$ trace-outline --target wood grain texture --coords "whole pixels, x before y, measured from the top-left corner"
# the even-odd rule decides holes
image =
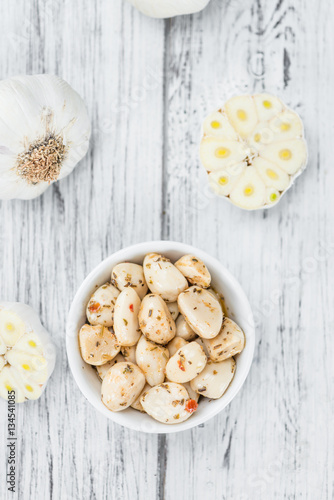
[[[93,137],[90,151],[75,172],[32,202],[1,202],[0,255],[3,263],[0,277],[2,299],[26,301],[37,310],[58,346],[57,368],[41,401],[17,406],[19,492],[7,495],[5,481],[6,404],[1,402],[1,452],[0,497],[41,500],[163,499],[266,500],[298,499],[325,500],[334,498],[334,366],[334,212],[332,150],[334,99],[333,3],[296,0],[212,0],[207,9],[197,15],[162,21],[147,19],[121,0],[0,1],[0,79],[24,73],[50,72],[62,76],[85,98],[92,121]],[[241,282],[255,310],[258,342],[253,367],[242,391],[222,414],[204,425],[181,434],[158,437],[135,433],[112,423],[96,413],[80,393],[70,373],[65,354],[65,322],[71,300],[86,274],[107,255],[131,243],[160,238],[185,241],[216,255]],[[201,123],[206,114],[234,93],[265,90],[275,93],[300,113],[305,122],[309,151],[309,166],[279,205],[267,212],[246,213],[211,195],[206,186],[205,174],[197,159]]]

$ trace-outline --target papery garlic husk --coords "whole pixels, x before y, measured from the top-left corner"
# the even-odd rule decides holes
[[[243,209],[252,210],[271,207],[278,203],[282,196],[292,185],[296,177],[300,175],[306,166],[307,160],[307,148],[304,136],[303,124],[298,114],[286,107],[278,98],[267,93],[252,95],[245,95],[233,97],[227,101],[223,109],[214,112],[205,119],[203,125],[203,135],[200,147],[200,155],[201,161],[208,173],[210,187],[218,195],[223,197]]]
[[[85,104],[77,92],[67,83],[59,77],[51,75],[38,75],[28,76],[24,75],[0,81],[0,199],[6,200],[15,198],[28,200],[41,195],[52,183],[69,175],[88,150],[91,127]]]
[[[150,17],[159,18],[168,18],[198,12],[204,9],[208,4],[210,0],[128,0],[131,4],[144,14]]]
[[[56,350],[49,334],[41,324],[38,316],[32,308],[22,303],[0,302],[0,397],[8,400],[8,392],[15,390],[15,399],[18,403],[39,398],[46,386],[48,380],[54,370],[56,357]]]

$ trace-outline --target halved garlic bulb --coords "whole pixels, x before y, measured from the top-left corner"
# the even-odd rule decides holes
[[[69,175],[76,165],[87,152],[91,130],[90,122],[84,102],[77,92],[67,83],[60,78],[52,75],[34,75],[32,76],[20,76],[6,80],[0,81],[0,199],[31,199],[40,195],[48,188],[50,184]]]
[[[223,109],[214,112],[205,119],[203,125],[203,136],[200,147],[200,155],[201,161],[208,173],[210,187],[218,195],[226,198],[241,208],[251,210],[273,206],[291,186],[294,180],[305,168],[307,160],[307,147],[305,142],[302,122],[298,115],[283,104],[278,98],[266,93],[261,94],[237,96],[228,100]]]
[[[208,4],[210,0],[128,0],[130,3],[147,16],[158,18],[168,18],[180,15],[195,13],[205,8]]]
[[[52,373],[55,365],[56,354],[54,346],[49,335],[42,325],[36,313],[27,305],[20,303],[13,303],[1,302],[0,308],[0,396],[8,400],[8,393],[14,390],[16,402],[22,402],[28,399],[33,400],[40,397],[49,377]]]

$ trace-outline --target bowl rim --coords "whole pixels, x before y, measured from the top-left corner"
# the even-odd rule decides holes
[[[66,323],[66,347],[68,362],[74,379],[82,394],[97,411],[116,423],[130,429],[150,434],[166,434],[180,432],[196,427],[211,419],[228,406],[241,389],[249,373],[254,358],[255,342],[255,322],[249,301],[243,289],[237,280],[220,261],[203,250],[185,243],[169,240],[152,240],[131,245],[123,248],[111,254],[94,267],[78,288],[71,304]],[[238,296],[248,308],[246,312],[248,325],[246,346],[248,354],[241,376],[237,385],[231,391],[231,387],[226,393],[223,404],[219,405],[211,404],[211,410],[198,421],[193,422],[191,418],[181,423],[174,425],[169,425],[151,420],[156,424],[164,425],[163,429],[146,428],[141,427],[131,422],[123,423],[116,417],[122,412],[112,412],[104,407],[98,406],[91,400],[87,384],[82,375],[82,366],[78,366],[77,357],[78,351],[81,359],[77,337],[77,330],[73,330],[73,317],[78,316],[78,310],[82,310],[82,303],[81,296],[87,293],[87,288],[91,286],[91,281],[107,268],[116,265],[111,263],[124,260],[124,253],[130,252],[140,254],[155,252],[170,252],[175,251],[187,254],[195,254],[211,268],[215,266],[219,267],[223,273],[225,281],[229,281]],[[74,338],[76,342],[76,354],[74,347]]]

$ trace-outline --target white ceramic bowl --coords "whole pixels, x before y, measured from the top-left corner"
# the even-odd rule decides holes
[[[83,394],[96,409],[108,418],[117,423],[134,430],[150,433],[169,433],[181,431],[194,427],[212,418],[226,407],[236,395],[242,386],[247,376],[253,359],[255,340],[254,320],[249,302],[239,283],[220,262],[203,251],[188,245],[177,242],[167,241],[154,241],[135,245],[116,252],[99,264],[88,276],[84,281],[77,292],[70,309],[67,325],[66,339],[67,353],[70,367],[77,384]],[[246,338],[246,345],[242,353],[236,356],[236,372],[231,384],[225,394],[219,400],[210,400],[206,398],[201,398],[197,412],[186,421],[178,424],[170,425],[157,422],[146,414],[129,408],[121,412],[111,412],[103,404],[101,400],[101,384],[94,368],[86,364],[81,358],[78,340],[78,333],[81,327],[86,321],[86,305],[92,293],[97,287],[110,280],[111,270],[118,263],[126,261],[142,263],[145,255],[151,252],[160,253],[175,261],[185,254],[193,254],[200,258],[207,265],[212,277],[212,286],[224,296],[229,317],[237,322],[244,331]]]

